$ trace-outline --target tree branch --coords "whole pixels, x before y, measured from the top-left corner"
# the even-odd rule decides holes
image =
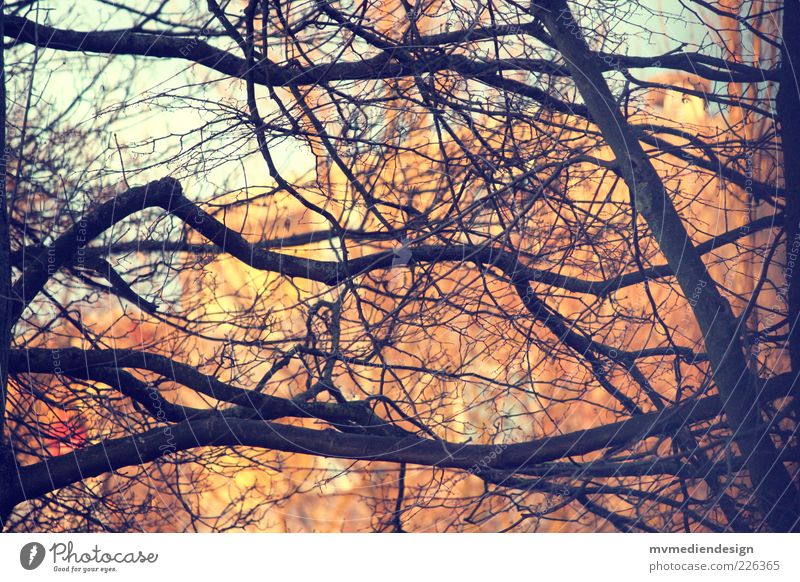
[[[200,420],[190,420],[127,437],[105,440],[89,447],[28,466],[19,468],[19,482],[15,489],[16,503],[37,497],[79,481],[127,466],[142,464],[179,451],[208,446],[248,446],[317,456],[365,461],[399,462],[433,467],[462,469],[477,473],[484,470],[499,470],[525,473],[526,467],[567,457],[573,457],[655,436],[673,434],[676,429],[712,418],[721,412],[723,402],[718,396],[709,396],[671,408],[590,429],[509,445],[474,445],[419,438],[415,436],[397,437],[340,433],[332,430],[315,430],[256,420],[232,418],[219,414]],[[762,394],[764,398],[782,398],[796,391],[789,373],[766,381]]]

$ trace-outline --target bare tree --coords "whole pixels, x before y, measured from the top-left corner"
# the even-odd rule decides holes
[[[0,513],[6,530],[449,530],[796,531],[799,527],[797,374],[800,369],[800,280],[793,275],[800,249],[800,203],[792,193],[800,182],[800,144],[793,143],[800,102],[793,64],[800,61],[791,33],[800,18],[798,2],[685,0],[665,7],[655,2],[327,0],[209,2],[98,0],[68,14],[55,3],[21,0],[3,6],[4,148],[0,260],[5,307],[0,320],[3,452],[0,456]]]

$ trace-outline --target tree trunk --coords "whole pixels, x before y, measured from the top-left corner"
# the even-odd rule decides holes
[[[573,80],[589,112],[615,156],[619,172],[628,186],[632,203],[647,223],[672,269],[685,296],[702,295],[692,307],[701,330],[717,387],[724,403],[724,410],[736,444],[747,461],[746,465],[765,521],[773,531],[794,531],[798,526],[798,493],[761,421],[755,375],[747,368],[740,336],[740,327],[727,300],[722,297],[704,265],[668,195],[658,174],[622,115],[605,79],[599,61],[591,52],[565,0],[547,2],[537,11],[572,73]]]

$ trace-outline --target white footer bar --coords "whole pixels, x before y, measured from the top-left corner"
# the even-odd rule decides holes
[[[3,580],[79,580],[87,578],[122,581],[164,580],[169,576],[202,575],[202,580],[217,579],[221,582],[264,580],[317,580],[321,582],[465,581],[530,580],[592,580],[609,577],[616,581],[663,580],[800,580],[800,537],[790,534],[382,534],[182,534],[7,534],[0,537],[0,568]]]

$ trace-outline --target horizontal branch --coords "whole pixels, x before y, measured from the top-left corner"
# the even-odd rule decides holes
[[[232,255],[243,263],[256,269],[315,281],[330,285],[337,285],[353,277],[376,270],[396,268],[398,251],[388,250],[342,262],[317,260],[277,253],[261,244],[250,243],[239,233],[229,228],[185,197],[177,180],[165,178],[146,185],[134,187],[99,206],[90,212],[47,247],[26,247],[19,258],[24,270],[13,286],[13,322],[18,319],[24,309],[57,270],[75,260],[78,251],[86,255],[85,244],[116,224],[137,212],[147,208],[160,207],[180,219],[188,226],[201,234],[221,250]],[[541,283],[580,293],[603,295],[625,286],[672,274],[669,266],[657,266],[603,281],[594,282],[530,267],[520,262],[519,255],[488,245],[423,245],[404,249],[406,262],[434,263],[441,262],[472,263],[497,269],[516,285]],[[699,252],[707,252],[760,229],[773,227],[774,217],[766,217],[755,221],[748,226],[725,233],[698,246]],[[646,357],[651,351],[628,352],[622,353],[615,349],[624,358]]]
[[[354,434],[289,426],[259,420],[233,419],[218,415],[199,420],[190,420],[127,437],[103,440],[99,443],[71,453],[19,468],[19,480],[13,493],[17,502],[34,498],[85,479],[125,467],[150,462],[169,454],[201,447],[227,447],[244,446],[317,456],[365,461],[383,461],[472,471],[498,470],[524,473],[526,467],[559,459],[583,455],[610,447],[616,447],[655,436],[674,434],[677,429],[715,417],[723,409],[719,396],[709,396],[678,406],[593,428],[516,444],[479,445],[455,443],[412,436],[402,437]],[[781,398],[796,392],[790,373],[766,381],[760,394],[766,399]]]
[[[22,17],[5,16],[5,35],[19,42],[55,50],[114,55],[127,55],[157,58],[172,58],[193,62],[229,76],[243,79],[248,68],[246,60],[196,38],[127,31],[80,31],[57,28],[37,23]],[[255,83],[268,86],[313,85],[335,81],[374,80],[409,76],[428,72],[453,71],[468,76],[494,75],[504,70],[520,70],[569,77],[569,70],[555,63],[538,59],[505,59],[478,61],[449,52],[438,56],[428,56],[409,62],[398,62],[389,51],[357,62],[338,61],[321,63],[312,67],[302,67],[296,64],[282,65],[262,62],[253,73]],[[762,82],[779,80],[779,71],[764,69],[692,52],[676,52],[665,55],[649,56],[633,56],[599,53],[601,70],[608,71],[624,68],[652,68],[681,70],[713,80],[729,82]],[[412,54],[421,47],[441,47],[465,43],[470,44],[504,35],[530,35],[547,42],[549,38],[536,21],[494,28],[490,27],[424,36],[413,45],[397,45]]]
[[[342,431],[356,425],[377,432],[399,432],[403,431],[382,419],[363,401],[355,401],[339,404],[320,402],[300,402],[237,387],[205,374],[188,365],[158,354],[128,349],[102,350],[82,350],[78,348],[50,349],[33,348],[10,350],[9,369],[12,374],[29,373],[54,374],[101,381],[120,390],[139,401],[158,398],[161,404],[161,398],[157,390],[136,384],[129,374],[113,372],[122,369],[133,369],[152,372],[167,380],[175,382],[217,401],[229,403],[249,410],[251,415],[264,420],[287,418],[309,418],[320,419]],[[196,414],[195,410],[164,404],[158,407],[170,413],[164,420],[183,420]]]

